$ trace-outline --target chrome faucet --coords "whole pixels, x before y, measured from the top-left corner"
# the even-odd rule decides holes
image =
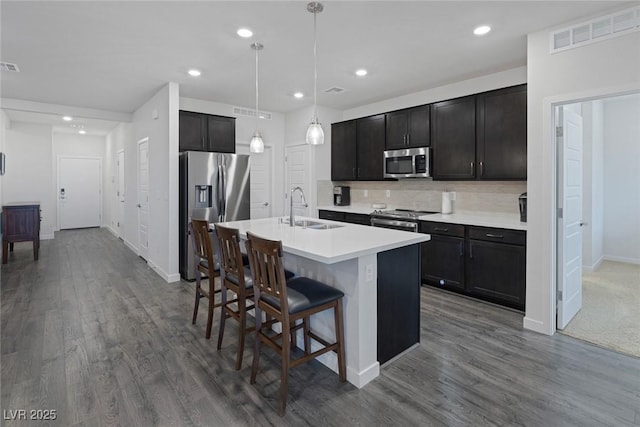
[[[295,224],[295,218],[293,210],[293,195],[297,189],[300,192],[302,201],[300,205],[304,207],[309,207],[308,206],[304,192],[302,188],[298,186],[292,188],[291,187],[289,199],[290,197],[290,211],[289,224],[292,228]]]

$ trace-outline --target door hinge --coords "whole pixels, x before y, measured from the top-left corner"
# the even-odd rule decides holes
[[[563,298],[562,290],[557,290],[557,300],[562,302]]]
[[[557,126],[556,129],[556,137],[563,137],[563,128],[561,126]]]
[[[563,218],[563,208],[558,208],[557,211],[557,217],[559,218]]]

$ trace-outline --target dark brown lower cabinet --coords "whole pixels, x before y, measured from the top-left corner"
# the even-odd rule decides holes
[[[466,288],[470,293],[513,308],[524,310],[525,293],[526,257],[526,250],[524,246],[476,240],[468,240],[468,256],[466,264],[467,277]]]
[[[366,214],[351,213],[339,211],[323,210],[319,210],[319,219],[325,219],[344,222],[355,224],[366,225],[370,225],[370,216]]]
[[[421,266],[422,270],[422,283],[468,295],[523,311],[525,307],[526,269],[526,232],[522,231],[429,222],[420,222],[420,232],[431,234],[431,240],[422,244]]]

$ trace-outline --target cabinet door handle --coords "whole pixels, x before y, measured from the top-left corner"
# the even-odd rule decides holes
[[[448,228],[441,228],[437,227],[433,229],[435,230],[433,231],[448,232]]]
[[[352,173],[354,178],[356,178],[356,169],[354,166],[353,171]]]
[[[407,134],[406,138],[407,140],[407,145],[410,145],[410,134]]]
[[[470,171],[471,175],[474,175],[474,162],[470,162]]]
[[[463,242],[460,242],[459,245],[459,251],[460,257],[463,257],[464,253],[463,246]]]
[[[484,169],[482,160],[479,164],[480,168],[480,176],[482,177],[484,174]]]
[[[407,136],[405,133],[403,136],[403,145],[407,145]]]
[[[358,166],[357,171],[357,175],[359,178],[360,174],[360,169]]]
[[[474,258],[473,257],[473,247],[471,243],[469,245],[469,251],[470,259]]]
[[[485,236],[489,238],[493,238],[502,239],[505,237],[502,235],[494,234],[490,233],[486,233]]]

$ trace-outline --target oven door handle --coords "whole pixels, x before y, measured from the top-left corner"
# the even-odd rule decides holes
[[[387,226],[396,228],[400,227],[409,229],[416,233],[418,226],[417,222],[403,221],[394,220],[378,218],[371,218],[371,226],[383,227]]]

